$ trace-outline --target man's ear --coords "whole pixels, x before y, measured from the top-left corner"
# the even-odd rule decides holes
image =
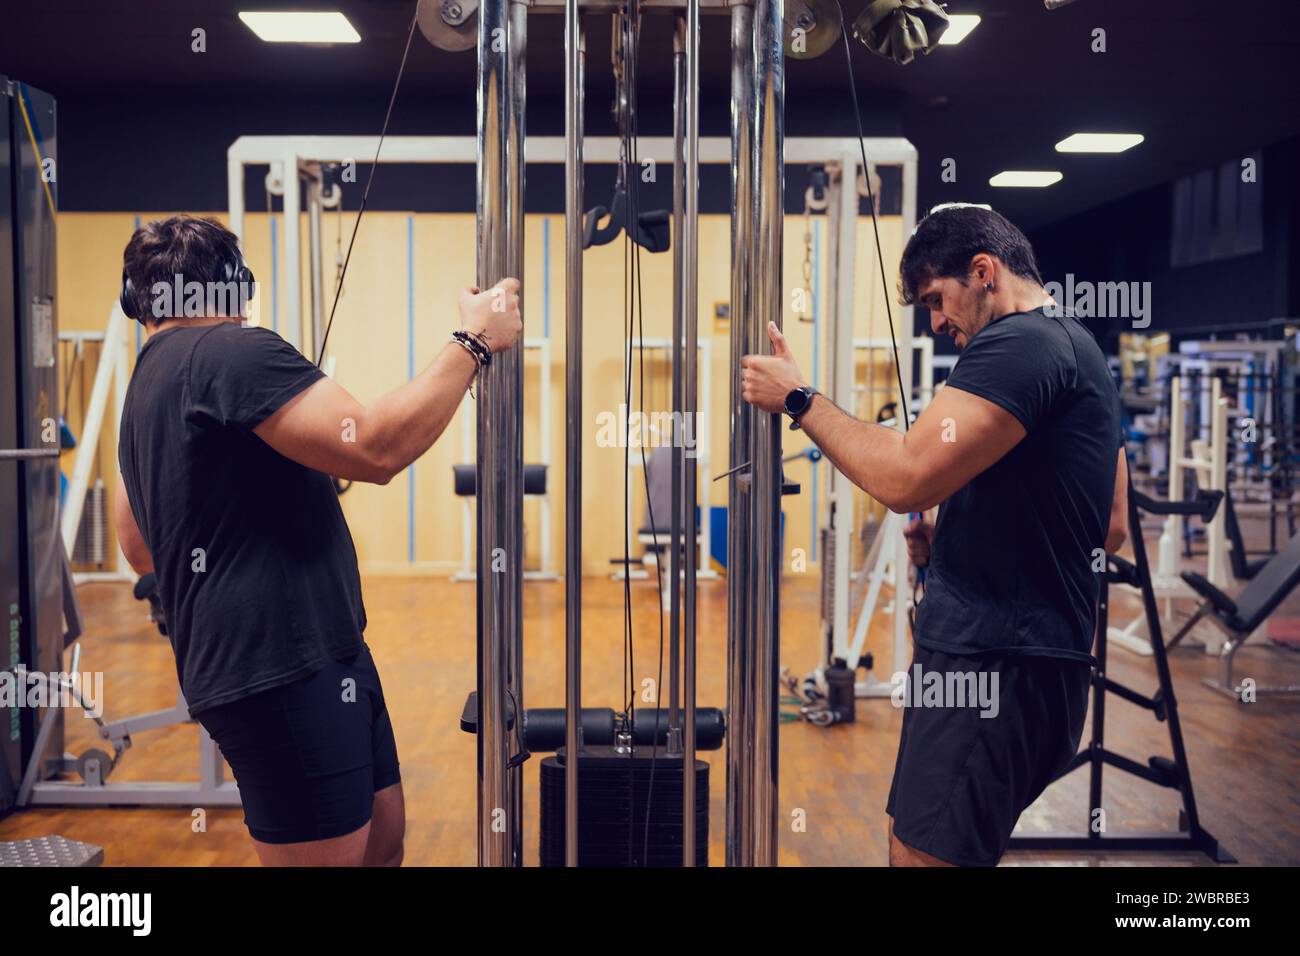
[[[995,281],[995,273],[996,269],[995,260],[988,253],[979,253],[972,258],[968,278],[979,286]]]

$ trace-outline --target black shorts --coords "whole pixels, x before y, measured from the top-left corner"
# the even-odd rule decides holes
[[[374,794],[401,781],[395,741],[378,674],[368,647],[364,645],[354,658],[330,662],[306,678],[202,711],[195,718],[217,742],[237,781],[250,834],[262,843],[281,844],[329,839],[357,831],[371,819]]]
[[[896,836],[903,844],[954,865],[994,866],[1005,851],[1018,818],[1067,765],[1077,751],[1087,710],[1091,669],[1089,664],[1052,657],[1004,654],[964,657],[918,647],[914,651],[896,766],[887,806]],[[941,674],[947,692],[936,706],[925,698],[925,680],[918,694],[913,678],[917,663],[927,673]],[[974,675],[959,680],[946,675]],[[968,692],[982,686],[985,694]]]

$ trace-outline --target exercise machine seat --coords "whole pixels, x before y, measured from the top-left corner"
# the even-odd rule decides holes
[[[1245,635],[1255,630],[1289,595],[1300,582],[1300,535],[1296,535],[1262,567],[1234,599],[1228,597],[1195,572],[1183,572],[1182,579],[1211,604],[1215,615],[1227,628]]]

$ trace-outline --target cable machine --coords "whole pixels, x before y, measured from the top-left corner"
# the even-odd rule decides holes
[[[616,819],[624,831],[644,814],[644,842],[638,858],[629,834],[626,863],[669,862],[650,853],[654,775],[681,811],[655,836],[686,866],[707,861],[707,764],[696,760],[696,749],[727,747],[726,860],[729,865],[776,865],[781,541],[782,454],[779,416],[758,412],[741,399],[738,370],[743,354],[768,351],[766,325],[782,321],[781,261],[785,162],[869,167],[860,122],[857,139],[784,140],[784,57],[823,54],[845,35],[842,11],[823,0],[666,0],[420,0],[379,137],[336,137],[326,145],[310,137],[277,146],[322,162],[373,151],[374,158],[335,290],[336,308],[416,28],[442,50],[478,49],[476,138],[395,137],[382,162],[476,162],[477,282],[481,289],[523,272],[525,142],[532,162],[565,163],[566,381],[566,698],[564,710],[525,707],[522,642],[523,541],[522,347],[507,351],[479,373],[477,430],[477,674],[460,726],[477,737],[478,858],[481,866],[522,864],[522,766],[532,751],[561,750],[543,766],[543,855],[555,851],[566,865],[592,862],[592,829]],[[696,706],[696,562],[669,573],[672,627],[668,707],[636,712],[632,696],[622,711],[581,707],[582,250],[622,233],[635,286],[640,250],[674,254],[673,421],[691,420],[698,410],[698,171],[700,161],[730,163],[732,208],[728,552],[727,713]],[[565,18],[566,135],[526,139],[524,124],[528,13],[562,12]],[[674,15],[674,136],[637,139],[635,66],[641,15]],[[732,54],[731,140],[701,141],[698,131],[700,13],[728,15]],[[617,140],[584,139],[582,125],[585,61],[581,11],[614,17]],[[934,46],[947,23],[930,0],[904,8],[894,0],[857,18],[853,35],[875,52],[903,63]],[[657,161],[674,163],[674,203],[671,212],[641,212],[633,169],[640,148]],[[625,166],[611,207],[584,213],[582,182],[584,150],[588,160]],[[695,540],[696,513],[676,503],[698,500],[698,474],[673,467],[673,539]],[[244,162],[257,162],[261,137],[243,137],[228,153],[232,229],[242,228]],[[595,796],[608,770],[625,788],[627,803]],[[903,140],[881,140],[899,161],[915,163],[915,150]],[[334,313],[332,308],[318,347],[323,360]],[[626,341],[635,337],[632,306]],[[629,604],[624,638],[631,647]],[[624,384],[630,393],[630,350]]]
[[[764,346],[767,321],[782,321],[780,259],[784,176],[782,4],[768,0],[728,8],[722,0],[696,0],[653,6],[627,2],[583,6],[614,17],[616,100],[624,168],[635,160],[635,59],[642,13],[674,15],[674,205],[673,420],[693,419],[698,406],[698,302],[699,36],[702,5],[730,17],[733,58],[732,188],[733,192],[732,369],[744,353]],[[731,467],[741,466],[730,478],[728,633],[729,679],[727,861],[774,865],[776,840],[781,456],[778,417],[756,413],[739,398],[738,375],[732,374]],[[483,865],[518,865],[522,858],[522,762],[535,740],[524,728],[535,719],[523,704],[521,562],[507,560],[505,573],[492,573],[492,555],[522,555],[521,369],[516,349],[480,373],[479,470],[499,480],[478,482],[478,676],[472,711],[478,746],[479,862]],[[543,2],[532,10],[561,9],[565,18],[566,524],[566,689],[564,751],[553,760],[563,764],[563,861],[570,866],[588,861],[589,820],[604,810],[585,799],[584,780],[603,780],[619,764],[632,768],[638,759],[636,720],[626,713],[615,715],[613,746],[604,748],[587,739],[588,717],[581,706],[582,250],[599,236],[599,223],[585,218],[582,187],[585,48],[578,0]],[[443,49],[466,49],[476,31],[478,62],[477,173],[480,288],[523,273],[524,57],[529,6],[507,0],[422,4],[418,19],[426,38]],[[669,575],[671,626],[667,721],[654,711],[648,774],[675,775],[680,808],[680,861],[688,866],[707,860],[705,841],[697,841],[697,809],[707,822],[707,800],[697,794],[700,717],[696,704],[696,561]],[[661,215],[641,212],[636,203],[636,179],[621,170],[606,229],[618,224],[630,236],[633,274],[640,245],[661,252],[665,224]],[[677,506],[697,499],[697,470],[680,470],[680,436],[674,427],[672,540],[696,540],[696,509]],[[645,812],[647,849],[652,815]],[[697,768],[687,784],[683,768]]]

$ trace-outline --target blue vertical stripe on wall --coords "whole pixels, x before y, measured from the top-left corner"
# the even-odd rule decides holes
[[[415,310],[414,287],[414,216],[408,216],[407,229],[408,304],[407,313],[407,362],[408,380],[414,379],[414,332]],[[415,557],[415,463],[409,465],[408,496],[408,562],[414,563]]]

